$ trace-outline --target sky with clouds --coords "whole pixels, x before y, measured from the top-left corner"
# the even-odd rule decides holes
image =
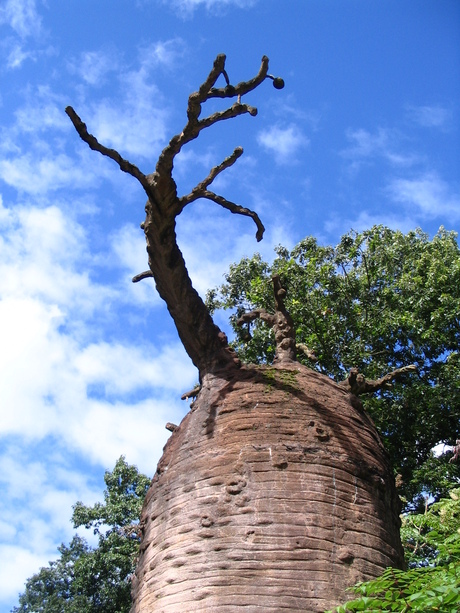
[[[63,109],[71,104],[104,146],[115,148],[145,173],[151,172],[164,145],[185,126],[187,97],[204,81],[218,52],[227,54],[226,69],[232,84],[255,76],[265,53],[270,59],[269,73],[285,79],[286,87],[278,92],[268,79],[244,101],[259,109],[257,117],[243,116],[207,129],[176,158],[174,173],[180,194],[187,193],[239,145],[246,153],[214,182],[215,191],[232,201],[257,211],[267,229],[263,242],[257,245],[252,220],[232,214],[207,200],[189,205],[178,220],[178,240],[194,283],[200,294],[221,282],[229,264],[258,251],[270,259],[277,244],[289,247],[311,233],[323,243],[336,243],[344,232],[381,223],[406,231],[420,227],[432,236],[442,224],[451,231],[460,228],[459,66],[460,62],[460,5],[457,0],[141,0],[0,0],[0,613],[11,611],[27,577],[57,555],[56,546],[71,539],[70,508],[78,499],[88,504],[102,499],[103,475],[122,453],[146,474],[153,474],[167,436],[165,422],[179,422],[189,407],[179,397],[196,383],[198,377],[150,280],[133,285],[130,279],[147,268],[144,238],[140,229],[145,201],[143,188],[108,159],[92,151],[79,138]],[[218,324],[225,326],[225,315],[217,314]],[[211,100],[209,111],[223,107]]]

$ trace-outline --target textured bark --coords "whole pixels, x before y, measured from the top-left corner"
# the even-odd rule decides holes
[[[145,502],[141,520],[142,533],[141,552],[133,585],[134,604],[131,613],[213,611],[283,611],[321,612],[345,599],[345,589],[359,580],[375,577],[389,565],[402,566],[403,556],[399,535],[399,506],[389,462],[373,424],[363,411],[361,403],[329,379],[294,362],[271,367],[243,367],[222,377],[207,374],[193,407],[168,441]]]
[[[347,378],[339,383],[339,385],[351,393],[357,396],[365,394],[371,394],[383,389],[392,389],[392,381],[399,379],[408,373],[412,373],[417,371],[417,365],[413,364],[395,370],[386,374],[380,378],[375,380],[366,379],[362,373],[360,373],[356,367],[352,368]]]
[[[184,347],[200,373],[201,388],[187,393],[198,398],[180,425],[166,424],[172,433],[145,502],[141,520],[142,538],[140,557],[133,583],[133,613],[214,611],[322,611],[345,599],[345,589],[359,580],[375,577],[388,565],[401,566],[403,561],[399,533],[399,507],[389,463],[374,427],[357,397],[348,392],[355,390],[357,377],[350,376],[343,387],[295,362],[296,345],[293,322],[284,306],[284,291],[278,278],[274,278],[275,313],[259,310],[242,317],[243,324],[259,317],[273,327],[277,347],[274,367],[243,367],[192,285],[175,236],[176,216],[197,198],[206,198],[235,213],[250,217],[257,226],[256,238],[260,241],[265,230],[257,214],[212,192],[209,188],[215,178],[243,154],[239,147],[188,194],[179,198],[172,173],[175,156],[207,126],[247,113],[257,115],[255,108],[241,102],[241,98],[270,77],[278,90],[284,86],[283,80],[268,74],[268,59],[265,55],[255,78],[231,86],[225,67],[225,56],[219,54],[205,82],[189,97],[186,126],[165,146],[153,173],[146,175],[116,151],[101,145],[71,107],[65,109],[81,138],[91,148],[108,157],[139,181],[148,197],[144,228],[150,269],[133,277],[135,282],[152,277],[174,321]],[[237,98],[230,108],[200,119],[203,102],[215,98]],[[226,87],[214,87],[221,74]],[[305,347],[300,347],[312,360],[317,358]]]
[[[256,239],[261,241],[264,231],[264,226],[256,213],[211,191],[209,187],[219,174],[234,164],[244,151],[240,146],[220,164],[211,169],[207,177],[187,194],[179,198],[172,174],[175,157],[184,146],[199,136],[201,131],[219,122],[246,114],[257,116],[257,108],[241,102],[241,97],[255,89],[268,78],[272,79],[276,89],[284,87],[283,80],[268,74],[268,58],[263,56],[259,71],[254,78],[231,85],[225,67],[225,55],[219,54],[208,76],[197,91],[189,96],[187,111],[187,122],[182,131],[173,137],[160,155],[154,172],[146,175],[135,165],[122,157],[119,152],[100,143],[95,136],[88,132],[87,127],[72,107],[68,106],[66,111],[80,137],[90,148],[115,161],[123,171],[135,177],[142,186],[148,198],[145,208],[146,218],[142,225],[146,236],[149,270],[133,277],[134,283],[149,277],[154,278],[158,292],[167,305],[185,349],[202,376],[208,373],[239,366],[239,361],[228,345],[227,338],[214,323],[207,308],[193,287],[180,250],[177,244],[175,229],[177,217],[185,207],[200,198],[208,199],[234,213],[250,217],[257,226]],[[202,105],[211,98],[237,99],[230,107],[202,118]],[[225,78],[226,87],[214,87],[220,75]]]

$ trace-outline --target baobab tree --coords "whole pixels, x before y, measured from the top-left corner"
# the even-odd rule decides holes
[[[296,361],[295,331],[284,303],[284,291],[277,276],[273,279],[274,305],[272,312],[260,310],[243,315],[242,324],[259,317],[274,329],[277,349],[273,365],[242,365],[224,334],[214,322],[207,307],[193,287],[176,239],[175,222],[185,207],[204,197],[234,213],[250,217],[256,223],[256,240],[261,240],[265,229],[258,214],[210,190],[215,177],[234,164],[244,151],[238,147],[188,194],[179,197],[172,173],[175,156],[204,129],[247,113],[254,117],[258,111],[241,99],[269,79],[278,90],[285,86],[282,79],[268,74],[268,58],[264,56],[255,78],[232,85],[225,69],[225,55],[218,55],[206,80],[188,99],[187,122],[182,131],[172,138],[159,157],[154,173],[146,175],[115,151],[99,143],[71,107],[65,109],[81,138],[93,149],[110,158],[139,181],[147,195],[143,228],[146,237],[149,269],[133,278],[133,282],[152,277],[176,326],[181,341],[199,373],[200,386],[184,396],[193,397],[191,408],[179,426],[166,425],[173,432],[164,450],[145,501],[141,518],[142,537],[136,574],[133,580],[133,613],[201,611],[323,611],[345,599],[345,589],[356,582],[377,576],[388,566],[400,567],[404,562],[399,533],[399,505],[389,460],[372,422],[359,401],[356,371],[342,386]],[[202,117],[202,106],[212,98],[235,100],[227,109]],[[377,390],[379,381],[367,384]],[[222,76],[225,84],[215,86]]]

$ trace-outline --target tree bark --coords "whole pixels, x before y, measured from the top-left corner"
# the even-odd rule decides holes
[[[188,194],[179,197],[172,174],[175,157],[186,144],[198,137],[201,131],[221,121],[237,117],[243,114],[257,115],[257,109],[241,102],[241,97],[258,87],[267,77],[274,79],[268,72],[268,58],[263,56],[259,71],[255,77],[231,86],[225,67],[226,56],[222,54],[217,57],[207,78],[197,91],[188,96],[187,122],[181,133],[174,136],[161,154],[153,173],[146,175],[135,165],[122,157],[120,153],[99,143],[96,137],[88,132],[87,127],[71,106],[67,107],[66,112],[83,141],[92,149],[114,160],[121,170],[137,178],[149,198],[145,207],[146,217],[143,224],[147,245],[149,270],[134,277],[134,283],[149,277],[154,278],[158,292],[165,302],[174,321],[180,338],[188,354],[199,371],[201,379],[206,373],[239,366],[239,360],[228,345],[227,338],[214,323],[203,301],[193,287],[181,252],[177,244],[175,229],[176,218],[186,206],[201,198],[209,199],[232,212],[252,218],[257,227],[256,240],[261,241],[265,228],[256,213],[211,191],[209,187],[218,175],[237,161],[244,151],[239,147],[219,165],[211,169],[207,177]],[[217,98],[238,98],[228,109],[201,118],[202,106],[208,99]],[[214,87],[221,74],[225,77],[226,87]]]
[[[225,378],[211,374],[206,375],[193,407],[167,442],[143,508],[141,552],[133,582],[133,613],[153,613],[264,611],[322,612],[346,599],[345,589],[358,581],[376,577],[388,566],[402,567],[403,555],[399,536],[400,508],[389,460],[373,425],[358,400],[328,378],[293,362],[257,368],[246,366],[228,373]]]
[[[175,156],[207,126],[246,113],[257,115],[255,108],[241,102],[241,98],[270,77],[278,90],[284,82],[268,74],[268,59],[264,56],[256,77],[232,86],[225,68],[225,56],[219,54],[205,82],[189,97],[186,126],[164,149],[152,174],[146,175],[116,151],[101,145],[71,107],[65,109],[82,140],[95,150],[108,157],[139,181],[148,197],[143,227],[147,243],[149,270],[134,276],[134,282],[152,278],[172,317],[184,347],[200,373],[201,387],[186,394],[197,397],[181,425],[166,424],[172,433],[146,499],[141,518],[142,542],[133,588],[133,613],[276,611],[320,612],[346,598],[345,589],[359,580],[375,577],[387,566],[402,566],[403,557],[399,534],[399,504],[388,458],[372,423],[349,384],[347,389],[297,363],[294,326],[284,306],[284,294],[278,278],[274,278],[275,313],[260,311],[243,315],[243,322],[259,317],[274,328],[277,347],[274,366],[240,368],[239,360],[192,285],[176,239],[176,216],[197,198],[207,198],[234,213],[251,217],[257,227],[256,238],[260,241],[265,230],[257,214],[210,191],[213,180],[242,155],[239,147],[187,195],[179,197],[172,174]],[[238,99],[228,109],[200,119],[203,103],[213,97]],[[224,76],[226,87],[215,88],[218,77]]]

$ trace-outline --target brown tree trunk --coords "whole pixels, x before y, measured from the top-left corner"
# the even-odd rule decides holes
[[[210,374],[204,377],[202,388],[192,408],[167,443],[143,509],[141,552],[133,585],[133,613],[276,611],[322,612],[346,599],[345,589],[356,582],[377,576],[388,566],[402,566],[403,556],[399,534],[399,503],[389,462],[372,422],[362,410],[361,403],[329,379],[296,363],[265,367],[242,367],[223,378]]]
[[[240,100],[269,77],[278,90],[284,86],[282,79],[268,74],[268,59],[265,55],[255,78],[231,86],[225,67],[225,55],[218,55],[206,81],[189,97],[186,126],[164,149],[152,174],[146,175],[117,152],[99,143],[71,107],[65,109],[80,136],[90,147],[108,157],[139,181],[148,196],[144,228],[149,258],[149,270],[134,277],[133,282],[153,276],[160,296],[164,299],[186,350],[199,371],[202,385],[197,400],[179,427],[166,426],[173,431],[146,499],[141,521],[143,535],[137,571],[133,581],[133,613],[214,611],[323,611],[346,598],[345,589],[359,580],[375,577],[388,565],[402,566],[403,558],[399,535],[399,506],[389,462],[374,427],[362,409],[359,399],[351,394],[357,379],[353,374],[343,387],[295,362],[296,347],[293,323],[284,306],[284,290],[275,277],[275,313],[260,310],[244,315],[242,323],[260,318],[274,328],[277,347],[274,367],[243,367],[192,285],[175,236],[175,220],[182,210],[199,198],[206,198],[235,213],[251,217],[257,226],[256,240],[261,240],[264,228],[257,214],[212,192],[209,188],[216,177],[243,154],[239,147],[188,194],[179,198],[172,174],[174,157],[207,126],[247,113],[254,117],[258,111]],[[201,119],[202,105],[211,98],[237,98],[230,108]],[[221,75],[226,81],[225,87],[213,87]]]

